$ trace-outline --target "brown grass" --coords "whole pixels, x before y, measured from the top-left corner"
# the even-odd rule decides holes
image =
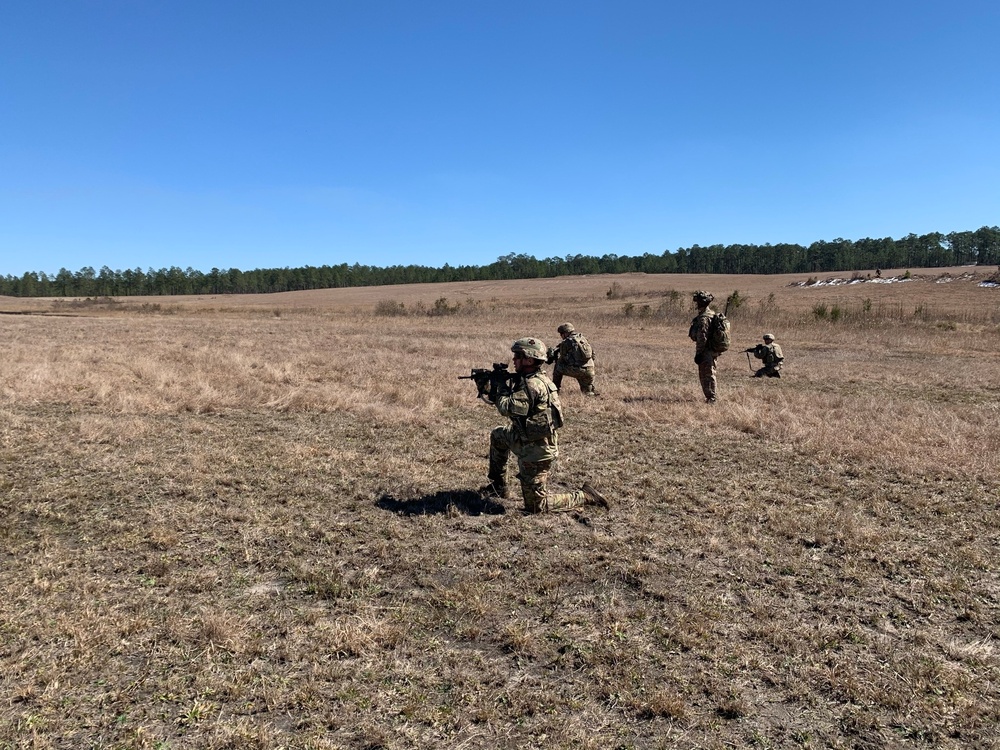
[[[306,292],[262,297],[164,298],[54,306],[52,300],[1,300],[0,326],[5,352],[0,364],[0,748],[454,748],[1000,747],[998,516],[1000,293],[951,268],[952,283],[915,269],[906,284],[792,287],[807,277],[601,277]],[[617,501],[611,512],[524,517],[516,500],[487,504],[472,490],[484,481],[487,431],[500,420],[457,375],[505,359],[511,340],[530,333],[550,340],[565,319],[587,334],[598,352],[598,401],[564,390],[567,417],[556,481],[572,487],[589,478]],[[735,350],[720,359],[720,404],[701,404],[687,333],[689,292],[699,287],[747,298],[733,316]],[[751,380],[743,353],[766,329],[776,333],[789,361],[781,382]]]

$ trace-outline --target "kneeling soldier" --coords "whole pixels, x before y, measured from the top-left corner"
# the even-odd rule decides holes
[[[595,373],[594,352],[590,343],[581,333],[577,332],[571,323],[564,323],[556,329],[562,340],[557,346],[548,349],[547,363],[555,363],[552,378],[557,388],[561,388],[562,379],[567,376],[577,380],[581,391],[588,396],[598,396],[594,383]]]
[[[770,377],[781,378],[780,371],[784,357],[780,346],[775,341],[774,335],[766,332],[763,336],[763,344],[759,344],[755,347],[745,351],[751,353],[757,358],[761,360],[764,366],[754,373],[753,377]]]
[[[572,509],[584,505],[609,506],[608,500],[587,483],[578,491],[563,493],[549,493],[547,485],[553,463],[558,455],[557,432],[563,423],[558,389],[541,369],[547,357],[547,349],[539,339],[523,338],[514,342],[511,348],[516,376],[505,390],[488,395],[500,414],[510,420],[509,425],[496,427],[490,434],[489,483],[481,491],[485,494],[503,498],[507,497],[506,466],[511,452],[516,456],[525,510],[531,513]]]

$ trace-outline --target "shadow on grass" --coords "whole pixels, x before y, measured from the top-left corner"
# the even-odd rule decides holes
[[[458,490],[454,491],[441,491],[434,494],[409,500],[401,500],[385,494],[375,503],[379,508],[407,516],[440,514],[445,513],[459,513],[472,516],[505,514],[506,510],[502,504],[491,499],[485,499],[478,492],[470,490]]]

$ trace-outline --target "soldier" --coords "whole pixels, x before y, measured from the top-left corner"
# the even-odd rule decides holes
[[[572,324],[567,322],[559,326],[557,331],[563,340],[556,346],[548,349],[547,363],[555,363],[552,379],[557,388],[561,388],[562,377],[567,376],[577,379],[581,392],[588,396],[598,396],[593,384],[595,373],[594,354],[592,346],[582,334],[577,332]]]
[[[781,378],[780,371],[783,360],[783,355],[780,346],[775,341],[774,335],[770,333],[765,333],[762,338],[764,343],[744,351],[753,354],[756,358],[761,359],[764,366],[755,372],[753,377],[757,378],[764,377],[770,377]]]
[[[510,419],[510,425],[495,427],[490,436],[489,483],[480,490],[484,495],[507,498],[506,467],[511,451],[516,455],[525,510],[530,513],[573,509],[587,504],[609,508],[609,501],[587,482],[579,491],[564,493],[549,493],[547,484],[553,463],[558,456],[557,433],[563,422],[557,387],[540,368],[546,361],[547,349],[539,339],[522,337],[511,346],[515,375],[507,388],[488,394],[501,415]]]
[[[693,295],[693,300],[698,308],[698,315],[693,319],[689,331],[689,336],[696,344],[696,350],[694,360],[698,366],[699,378],[707,403],[716,403],[716,360],[720,353],[710,348],[708,338],[711,321],[716,314],[710,307],[710,303],[714,300],[714,296],[706,291],[696,291]]]

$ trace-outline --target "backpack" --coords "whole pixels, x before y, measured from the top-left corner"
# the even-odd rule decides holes
[[[724,314],[717,312],[711,319],[709,325],[707,335],[706,348],[719,353],[727,351],[731,343],[731,326],[729,321]]]
[[[593,350],[590,344],[580,334],[573,334],[567,340],[567,359],[572,366],[577,367],[583,367],[593,356]]]

